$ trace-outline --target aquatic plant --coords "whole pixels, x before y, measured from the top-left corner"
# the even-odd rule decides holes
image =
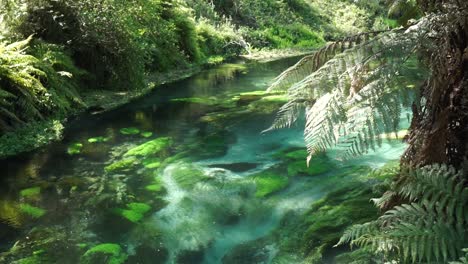
[[[210,179],[210,177],[206,175],[204,171],[200,168],[193,164],[185,163],[178,163],[178,166],[172,169],[171,176],[176,182],[180,188],[188,190],[192,189],[198,183],[200,183]]]
[[[138,160],[134,158],[126,158],[115,162],[111,164],[106,166],[104,169],[106,172],[110,172],[127,171],[133,168],[137,165],[139,164]]]
[[[124,157],[130,156],[134,156],[149,157],[147,156],[155,155],[165,150],[173,144],[172,138],[168,137],[160,137],[142,144],[131,149],[127,151],[124,155]]]
[[[153,132],[145,131],[146,132],[141,132],[140,135],[145,138],[148,138],[152,136],[153,134]]]
[[[87,251],[85,253],[82,257],[80,261],[81,264],[92,264],[96,263],[111,264],[121,264],[125,263],[125,262],[128,257],[122,250],[121,246],[117,244],[106,243],[104,244],[100,244],[95,246],[91,248]]]
[[[131,203],[127,204],[127,209],[123,209],[119,208],[113,209],[112,211],[117,214],[124,218],[133,223],[138,223],[144,216],[147,212],[151,210],[151,206],[148,205],[144,203],[139,203],[133,202],[135,203]]]
[[[69,155],[73,155],[80,154],[83,147],[83,144],[79,142],[75,142],[77,143],[73,143],[67,147],[67,152]]]
[[[161,159],[157,158],[148,158],[144,160],[143,160],[142,164],[146,167],[145,168],[151,169],[155,169],[160,167],[161,165]]]
[[[255,197],[265,197],[276,192],[281,190],[287,187],[289,183],[288,177],[283,176],[270,172],[263,172],[251,176],[256,184],[256,188]]]
[[[33,197],[38,196],[41,192],[41,187],[37,186],[36,187],[32,187],[25,189],[21,190],[20,192],[20,196],[23,197]]]
[[[98,137],[93,137],[88,139],[87,141],[90,143],[100,143],[109,141],[109,138],[107,137],[100,136]]]
[[[33,206],[29,204],[24,204],[24,203],[19,205],[20,211],[25,214],[33,218],[39,218],[46,214],[46,210],[38,207]]]
[[[140,130],[138,128],[132,127],[128,127],[126,128],[122,128],[119,130],[121,134],[126,135],[135,135],[140,133]]]

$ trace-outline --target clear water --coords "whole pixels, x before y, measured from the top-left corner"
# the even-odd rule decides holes
[[[334,167],[318,176],[292,178],[287,188],[265,198],[255,197],[256,184],[249,176],[277,166],[281,160],[275,153],[285,149],[301,148],[303,144],[301,127],[260,134],[273,120],[275,114],[245,115],[223,122],[203,122],[203,117],[210,113],[225,111],[218,106],[170,101],[175,98],[229,98],[242,92],[263,90],[274,77],[297,60],[293,58],[264,64],[232,64],[205,71],[185,80],[159,87],[153,93],[110,112],[96,115],[83,115],[70,122],[63,140],[48,147],[31,153],[0,161],[1,170],[0,185],[0,233],[0,252],[7,252],[16,241],[19,245],[32,245],[20,250],[22,258],[37,253],[37,242],[57,235],[64,246],[64,255],[59,263],[79,263],[80,256],[93,244],[106,243],[119,244],[125,253],[131,256],[126,263],[223,263],[223,258],[239,245],[267,236],[278,228],[282,219],[291,212],[302,212],[308,209],[311,203],[324,195],[338,184],[347,184],[333,176],[347,169],[343,162],[332,160]],[[155,138],[170,136],[175,142],[166,157],[182,153],[195,145],[203,148],[213,140],[212,133],[232,138],[224,140],[225,150],[190,162],[174,159],[162,168],[150,170],[139,167],[117,173],[106,173],[104,167],[117,160],[127,149]],[[348,162],[376,167],[399,157],[405,146],[399,142],[386,143],[379,151]],[[121,217],[112,212],[112,208],[121,207],[130,202],[150,203],[152,209],[135,223],[122,223]],[[211,180],[198,182],[189,188],[182,188],[174,178],[174,172],[188,163],[200,171]],[[148,173],[158,178],[166,191],[154,194],[143,188],[148,185]],[[34,217],[16,211],[26,203],[45,210],[44,216]],[[154,134],[148,139],[135,135],[122,135],[118,130],[131,126]],[[269,263],[278,254],[277,241],[270,241],[263,263]],[[76,141],[83,144],[80,155],[67,155],[67,148]],[[25,197],[20,191],[32,187],[40,187],[40,194]],[[88,143],[88,139],[104,135],[109,141],[98,143]],[[48,228],[54,234],[31,235]],[[69,250],[77,246],[83,250]]]

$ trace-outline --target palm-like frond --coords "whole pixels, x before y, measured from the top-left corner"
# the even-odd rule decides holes
[[[466,212],[468,205],[467,201],[468,191],[465,180],[461,178],[462,174],[451,167],[443,165],[434,165],[406,171],[408,174],[407,179],[403,185],[397,189],[397,193],[408,199],[412,203],[396,206],[387,212],[377,220],[363,225],[355,225],[346,231],[338,244],[350,243],[352,245],[369,246],[374,250],[383,252],[390,258],[395,258],[399,255],[405,263],[415,263],[428,262],[445,263],[450,260],[454,260],[461,257],[462,248],[467,245],[466,228],[468,221],[468,216]]]

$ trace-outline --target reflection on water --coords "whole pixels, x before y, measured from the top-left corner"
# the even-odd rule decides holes
[[[20,259],[46,263],[231,263],[226,256],[238,246],[267,236],[278,227],[283,217],[292,211],[299,212],[306,211],[311,202],[319,198],[339,182],[345,184],[337,175],[347,170],[338,162],[328,159],[310,169],[305,166],[301,128],[277,131],[263,135],[259,133],[270,125],[275,113],[266,108],[251,107],[261,97],[239,104],[239,93],[266,89],[267,83],[285,68],[294,63],[295,58],[266,64],[226,64],[182,81],[160,87],[153,93],[113,111],[99,115],[83,115],[70,123],[63,141],[32,153],[1,161],[2,172],[0,191],[0,262],[10,263]],[[393,143],[385,146],[384,151],[363,158],[359,163],[378,165],[398,156],[404,147],[401,143]],[[269,263],[279,251],[271,237],[263,261]],[[15,242],[15,250],[8,251]]]

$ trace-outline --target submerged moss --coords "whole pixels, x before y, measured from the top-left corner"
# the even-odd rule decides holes
[[[140,130],[137,128],[133,127],[130,127],[126,128],[122,128],[120,129],[120,133],[124,135],[135,135],[140,133]]]
[[[175,167],[172,171],[172,177],[177,183],[180,188],[185,189],[190,189],[194,187],[198,182],[201,182],[210,179],[210,177],[206,176],[203,171],[199,168],[192,164],[184,163],[186,164],[182,163]]]
[[[38,207],[33,206],[29,204],[20,204],[20,210],[25,214],[33,218],[39,218],[46,214],[46,210],[43,209]]]
[[[161,180],[158,176],[150,185],[145,186],[145,189],[151,192],[158,192],[162,190],[163,189],[163,185]]]
[[[313,176],[325,173],[331,170],[335,167],[329,158],[323,153],[315,155],[309,162],[309,164],[307,164],[306,158],[308,154],[305,149],[301,149],[283,153],[282,151],[278,156],[284,155],[287,163],[287,171],[289,176],[302,175]]]
[[[80,263],[85,264],[101,263],[106,264],[121,264],[125,262],[128,256],[123,252],[119,244],[106,243],[104,244],[100,244],[91,248],[87,251],[85,253],[82,257]]]
[[[147,132],[141,132],[140,135],[145,138],[148,138],[152,136],[153,134],[153,132],[145,131]]]
[[[118,161],[117,161],[105,167],[104,170],[107,172],[111,172],[126,171],[131,169],[137,165],[138,163],[136,159],[134,158],[129,158]]]
[[[114,212],[124,218],[133,223],[138,223],[144,216],[147,212],[151,210],[151,206],[148,205],[144,203],[131,203],[127,205],[127,209],[125,209],[117,208],[113,210]]]
[[[73,155],[81,153],[81,152],[83,145],[82,143],[76,142],[78,143],[73,143],[67,148],[67,152],[69,155]]]
[[[289,182],[288,178],[280,175],[269,172],[264,172],[254,175],[253,175],[256,186],[257,187],[255,195],[257,197],[264,197],[281,190],[288,186]]]
[[[169,137],[161,137],[156,139],[149,141],[131,149],[124,154],[124,156],[141,156],[146,157],[151,155],[155,155],[171,146],[173,142],[171,138]]]
[[[155,169],[160,167],[161,165],[161,160],[158,158],[150,158],[143,160],[143,162],[142,162],[145,167],[146,168],[151,169]]]
[[[109,138],[101,136],[97,137],[89,138],[88,141],[90,143],[99,143],[106,142],[110,139]]]
[[[38,185],[37,187],[33,187],[21,190],[20,192],[20,196],[23,197],[35,197],[39,195],[41,191],[41,189]]]

